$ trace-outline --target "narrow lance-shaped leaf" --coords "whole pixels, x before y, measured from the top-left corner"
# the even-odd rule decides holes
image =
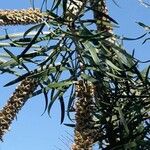
[[[92,57],[94,62],[95,62],[96,65],[100,65],[100,61],[97,54],[98,52],[97,48],[94,47],[91,42],[87,41],[83,43],[84,46],[87,51],[89,51]]]
[[[122,123],[127,134],[129,135],[129,129],[127,125],[126,121],[124,117],[124,115],[120,106],[118,106],[117,105],[116,110],[118,110],[119,115],[121,123]]]
[[[69,81],[64,82],[66,81],[62,82],[59,83],[61,84],[55,83],[53,85],[49,84],[49,88],[52,88],[53,90],[53,97],[52,95],[51,100],[48,106],[48,114],[50,114],[50,111],[52,106],[56,99],[64,95],[64,94],[68,89],[72,83],[72,81],[71,81],[67,80]],[[56,92],[55,96],[54,94],[55,88],[56,88],[60,89]]]
[[[68,102],[67,111],[67,115],[70,120],[72,120],[70,114],[71,111],[75,111],[71,109],[74,109],[72,108],[73,106],[73,102],[75,98],[74,85],[74,83],[71,88],[70,96]]]
[[[4,49],[7,53],[8,54],[9,54],[12,59],[14,59],[19,65],[19,59],[10,51],[4,47]]]
[[[59,99],[61,110],[61,125],[63,123],[65,115],[65,107],[64,100],[63,96],[60,96]]]
[[[117,71],[122,71],[122,69],[121,69],[111,62],[110,60],[106,59],[105,61],[107,65],[111,67],[113,69]]]
[[[32,32],[34,31],[32,30],[35,30],[40,29],[43,24],[43,23],[39,24],[33,26],[26,31],[24,33],[23,38],[24,38]],[[37,31],[36,35],[38,33]]]
[[[45,25],[44,23],[40,24],[41,27],[40,28],[36,35],[35,35],[31,41],[28,45],[22,52],[18,57],[22,57],[31,47],[34,43],[39,35],[43,29]]]
[[[51,11],[55,11],[53,10],[57,9],[61,2],[61,0],[57,0],[56,4],[54,5]],[[55,3],[55,0],[54,1]]]
[[[48,92],[47,91],[42,84],[40,84],[41,88],[43,91],[45,102],[45,107],[43,112],[42,115],[46,112],[48,105]]]

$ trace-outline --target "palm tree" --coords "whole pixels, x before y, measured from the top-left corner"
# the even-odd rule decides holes
[[[149,134],[150,130],[149,125],[149,110],[150,106],[149,97],[150,93],[149,74],[149,68],[141,72],[138,68],[139,60],[128,54],[119,41],[119,37],[112,32],[113,25],[118,23],[112,18],[108,14],[107,8],[104,0],[81,0],[69,0],[65,1],[54,1],[51,9],[47,9],[42,13],[39,9],[17,10],[6,10],[0,12],[1,25],[31,24],[38,23],[22,34],[10,35],[0,37],[1,40],[10,39],[10,43],[4,44],[4,49],[10,62],[1,62],[1,71],[13,74],[18,77],[14,80],[9,82],[6,86],[21,82],[17,89],[0,112],[0,135],[1,139],[15,117],[30,96],[36,96],[43,93],[46,101],[45,109],[49,112],[56,99],[60,100],[61,112],[61,122],[63,122],[65,114],[65,109],[64,94],[70,91],[70,96],[68,100],[67,110],[67,114],[70,119],[76,121],[75,124],[67,124],[65,125],[75,127],[75,131],[74,142],[72,146],[72,150],[91,150],[94,143],[98,144],[100,149],[112,149],[116,150],[121,149],[146,149],[150,147]],[[13,47],[23,47],[21,54],[13,54],[10,50],[6,49],[6,45]],[[19,73],[21,69],[27,71],[23,74],[18,74],[18,68],[15,67],[19,65]],[[70,113],[75,112],[75,118],[71,118]],[[40,44],[41,41],[47,42],[47,44]],[[49,102],[47,94],[50,94],[50,100]],[[87,16],[90,11],[91,15]],[[37,28],[37,32],[33,31]],[[43,3],[47,4],[44,0]],[[30,67],[31,65],[36,67]]]

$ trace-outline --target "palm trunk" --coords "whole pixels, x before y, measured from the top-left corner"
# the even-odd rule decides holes
[[[7,103],[0,111],[0,140],[2,140],[4,135],[7,130],[9,130],[10,126],[12,122],[16,117],[18,112],[19,112],[30,96],[34,91],[37,87],[38,86],[38,82],[37,79],[26,77],[16,89],[13,94],[9,99],[7,102]]]

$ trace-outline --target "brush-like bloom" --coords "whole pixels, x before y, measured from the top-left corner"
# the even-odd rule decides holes
[[[14,10],[0,10],[0,26],[9,25],[22,25],[33,24],[40,23],[45,19],[50,19],[51,17],[45,13],[40,12],[40,10],[36,8],[37,9],[28,8],[30,9]]]
[[[0,111],[0,140],[2,140],[3,136],[8,129],[9,131],[10,126],[12,122],[16,117],[18,112],[19,112],[32,93],[33,93],[36,88],[38,84],[38,83],[37,79],[26,77],[16,89],[13,94],[9,99],[7,102],[7,103]]]
[[[93,118],[93,113],[95,109],[94,99],[95,93],[95,88],[93,84],[92,83],[88,83],[81,80],[80,80],[78,84],[76,86],[76,98],[77,96],[76,107],[75,112],[76,112],[75,116],[76,124],[75,130],[74,143],[72,146],[72,150],[92,150],[92,146],[95,140],[95,138],[99,137],[99,133],[100,134],[97,129],[94,129]]]

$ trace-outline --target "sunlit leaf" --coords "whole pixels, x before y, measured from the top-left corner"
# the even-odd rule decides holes
[[[100,63],[100,61],[97,54],[98,52],[97,48],[96,47],[95,48],[93,44],[92,46],[92,43],[88,41],[87,41],[83,43],[84,46],[87,51],[89,51],[92,57],[94,62],[95,62],[96,65],[99,65]]]
[[[98,81],[98,80],[86,74],[82,73],[81,76],[82,78],[88,81],[91,81],[93,83]]]
[[[122,69],[121,69],[112,63],[110,60],[107,59],[105,60],[107,65],[108,65],[115,70],[120,71],[122,71]]]

